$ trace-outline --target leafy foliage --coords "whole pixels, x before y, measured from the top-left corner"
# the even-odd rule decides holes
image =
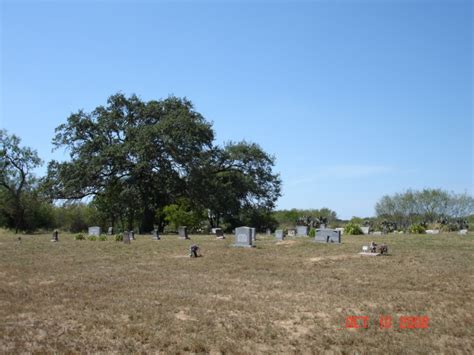
[[[426,233],[426,229],[421,225],[419,224],[415,224],[411,226],[410,225],[409,231],[410,233],[415,234],[422,234]]]
[[[354,223],[348,223],[344,228],[344,234],[353,235],[362,235],[363,233],[363,232],[359,225]]]
[[[85,238],[83,234],[76,234],[74,238],[76,240],[85,240]]]

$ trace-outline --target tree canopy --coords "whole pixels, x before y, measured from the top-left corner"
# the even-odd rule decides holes
[[[242,209],[263,208],[271,210],[280,194],[281,182],[278,175],[273,173],[274,159],[255,144],[246,142],[228,143],[223,147],[215,146],[212,126],[202,115],[195,111],[191,102],[185,98],[169,97],[163,100],[144,102],[134,95],[127,97],[120,93],[109,97],[106,106],[99,106],[89,114],[81,110],[69,116],[67,122],[57,127],[53,143],[58,148],[66,148],[70,155],[70,161],[63,162],[51,161],[48,166],[48,174],[45,184],[55,199],[81,199],[90,195],[96,204],[109,215],[110,223],[126,220],[126,228],[132,229],[138,219],[142,231],[148,231],[163,221],[156,217],[165,206],[176,203],[186,197],[190,208],[207,209],[211,225],[216,226],[222,221],[236,216]]]
[[[36,151],[28,147],[20,147],[21,139],[15,135],[9,135],[6,130],[0,129],[0,206],[0,217],[3,221],[3,224],[18,231],[20,229],[29,229],[28,220],[28,215],[40,211],[32,209],[34,203],[38,202],[36,193],[33,191],[36,185],[36,180],[32,172],[33,169],[43,164]]]

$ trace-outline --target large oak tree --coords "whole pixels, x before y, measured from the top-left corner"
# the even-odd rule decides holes
[[[81,110],[69,116],[66,122],[57,128],[53,143],[57,148],[64,147],[69,151],[70,160],[65,162],[51,161],[48,167],[48,176],[45,183],[55,199],[81,199],[92,195],[97,206],[110,215],[110,222],[126,219],[126,228],[133,228],[134,221],[140,220],[141,230],[145,232],[152,229],[158,211],[182,198],[186,198],[198,208],[209,209],[212,224],[218,224],[221,217],[237,214],[244,208],[272,208],[280,193],[280,178],[271,171],[275,161],[257,145],[249,143],[228,144],[223,148],[214,145],[214,132],[211,125],[202,115],[195,111],[191,102],[184,98],[170,97],[163,100],[143,102],[136,96],[127,97],[120,93],[109,97],[106,106],[99,106],[89,114]]]

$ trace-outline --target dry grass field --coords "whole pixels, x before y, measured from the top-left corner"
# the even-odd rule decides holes
[[[473,292],[474,236],[442,235],[344,236],[342,245],[315,244],[308,238],[294,238],[278,243],[273,238],[260,235],[254,249],[231,248],[234,237],[219,241],[210,236],[191,236],[192,241],[179,240],[176,236],[166,236],[160,241],[152,241],[149,236],[140,236],[129,245],[113,241],[75,241],[72,235],[60,234],[60,243],[50,243],[50,235],[23,236],[20,244],[12,233],[0,232],[0,352],[81,352],[250,353],[316,353],[326,351],[334,353],[474,353]],[[358,255],[360,247],[373,239],[388,243],[391,256],[365,257]],[[399,316],[429,316],[429,329],[399,329]],[[369,316],[368,329],[347,329],[344,322],[348,316]],[[203,257],[195,259],[187,257],[190,243],[201,245]],[[393,328],[380,329],[378,323],[379,315],[392,315]]]

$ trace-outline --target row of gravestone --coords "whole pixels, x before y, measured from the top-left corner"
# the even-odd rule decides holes
[[[244,226],[235,229],[235,242],[234,246],[241,247],[253,247],[255,246],[253,242],[256,240],[256,229],[254,228]],[[329,243],[341,243],[341,232],[333,229],[316,229],[314,241],[316,242]],[[276,230],[275,235],[276,239],[281,241],[285,239],[284,230]],[[302,233],[305,231],[301,230],[299,231]]]

